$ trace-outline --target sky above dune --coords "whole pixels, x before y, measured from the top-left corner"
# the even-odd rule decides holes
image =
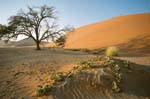
[[[55,7],[57,12],[56,15],[57,15],[59,19],[58,22],[60,25],[60,26],[71,25],[75,27],[79,27],[88,24],[101,21],[106,20],[113,17],[123,15],[139,13],[150,13],[150,0],[0,0],[0,24],[7,24],[8,20],[9,17],[16,14],[17,13],[19,9],[26,9],[27,6],[38,6],[46,4],[46,5]]]

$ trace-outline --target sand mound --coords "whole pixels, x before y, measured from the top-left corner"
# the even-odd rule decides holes
[[[66,45],[65,43],[66,48],[87,48],[92,49],[104,47],[120,44],[125,43],[134,38],[140,35],[144,36],[145,35],[150,35],[150,28],[149,30],[150,22],[150,14],[146,13],[144,14],[139,14],[122,16],[116,17],[109,20],[93,24],[92,24],[78,28],[73,32],[72,33],[68,33],[67,36]],[[146,45],[148,43],[147,41]],[[139,46],[141,46],[140,44]]]
[[[150,97],[150,89],[149,85],[150,81],[150,67],[146,66],[142,66],[137,64],[131,63],[128,61],[119,60],[115,59],[101,58],[99,58],[88,61],[82,62],[79,67],[74,68],[70,73],[74,73],[68,77],[64,79],[58,79],[60,80],[54,84],[54,90],[52,91],[52,95],[57,99],[140,99],[143,97]],[[59,78],[58,75],[56,76]]]

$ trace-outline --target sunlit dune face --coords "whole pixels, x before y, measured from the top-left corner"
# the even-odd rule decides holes
[[[127,41],[136,37],[139,35],[149,35],[150,33],[150,28],[149,30],[150,22],[150,14],[136,14],[136,15],[118,16],[120,17],[113,18],[109,20],[98,23],[93,24],[85,26],[82,27],[75,30],[74,32],[67,35],[66,48],[91,48],[89,49],[104,47],[127,42]]]

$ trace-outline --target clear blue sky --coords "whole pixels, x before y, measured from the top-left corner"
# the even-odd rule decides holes
[[[73,26],[76,27],[82,26],[88,24],[105,20],[116,16],[123,15],[138,13],[150,13],[150,0],[0,0],[0,24],[7,24],[7,20],[11,15],[15,15],[20,8],[25,9],[27,5],[32,6],[39,6],[45,4],[49,6],[54,6],[58,12],[57,15],[59,18],[59,22],[61,26],[68,25],[68,24]]]

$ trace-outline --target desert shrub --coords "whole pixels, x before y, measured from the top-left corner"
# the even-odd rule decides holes
[[[128,73],[132,72],[132,67],[131,69],[130,62],[128,60],[124,60],[124,66],[127,70],[127,72],[130,72]]]
[[[46,86],[38,85],[37,88],[37,92],[38,96],[40,96],[47,95],[50,91],[51,88],[50,85],[44,85]]]
[[[106,50],[106,56],[110,57],[117,56],[118,56],[118,48],[114,47],[108,47]]]
[[[38,96],[43,96],[44,95],[44,91],[42,86],[40,84],[39,86],[38,84],[37,89]]]
[[[83,69],[77,66],[75,67],[73,67],[72,71],[71,71],[73,75],[79,74],[81,71]]]
[[[113,81],[112,84],[112,90],[114,90],[116,92],[120,92],[121,90],[115,81]]]
[[[124,60],[124,67],[129,68],[129,64],[130,65],[128,60]]]
[[[64,36],[62,36],[58,38],[55,42],[57,46],[65,47],[64,46],[66,41],[66,37]]]
[[[54,80],[55,82],[59,82],[63,81],[67,78],[71,77],[79,73],[80,73],[81,69],[81,67],[80,69],[77,65],[77,67],[74,67],[71,71],[67,72],[61,72],[55,73],[51,76],[51,80]]]
[[[51,86],[49,85],[45,85],[43,88],[45,94],[48,94],[46,93],[50,92]]]
[[[62,81],[66,78],[67,74],[62,72],[58,72],[58,73],[53,74],[51,78],[52,80],[57,81]]]
[[[85,69],[93,67],[91,66],[93,65],[89,62],[87,61],[83,61],[78,64],[82,66],[82,69]]]
[[[81,72],[81,68],[78,67],[78,66],[74,66],[76,67],[72,67],[74,68],[70,71],[66,73],[65,77],[67,78],[75,76],[75,75],[80,73]]]

